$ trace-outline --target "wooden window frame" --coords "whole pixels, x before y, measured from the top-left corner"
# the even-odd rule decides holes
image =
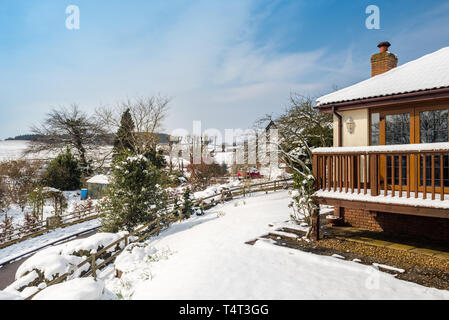
[[[369,145],[371,145],[371,113],[379,113],[379,145],[385,145],[386,133],[385,119],[386,115],[406,113],[410,113],[410,144],[420,144],[420,112],[439,110],[449,110],[449,102],[440,102],[437,101],[433,102],[415,104],[385,107],[370,108],[368,117]],[[410,166],[409,170],[410,174],[410,186],[414,191],[415,172],[414,161],[410,161]],[[379,172],[383,179],[384,171],[386,164],[385,159],[382,155],[381,158]],[[420,179],[421,181],[420,170],[417,170],[418,174],[417,180],[419,185]],[[417,191],[422,192],[424,191],[423,186],[419,186]],[[432,187],[430,186],[426,188],[426,192],[431,192]],[[449,187],[445,187],[444,192],[449,194]],[[440,193],[440,188],[436,186],[436,192]],[[449,135],[449,115],[448,117],[448,137]],[[420,158],[419,156],[418,164],[418,168],[420,168]],[[402,186],[403,191],[407,189],[407,186]],[[395,186],[395,190],[399,190],[399,186]],[[392,186],[387,186],[390,191]]]

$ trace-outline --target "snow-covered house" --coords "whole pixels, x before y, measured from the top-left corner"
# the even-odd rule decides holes
[[[371,78],[317,99],[317,107],[323,112],[333,113],[334,119],[334,148],[319,148],[314,150],[314,171],[316,179],[316,200],[323,204],[335,205],[335,215],[342,217],[350,225],[373,230],[408,234],[449,241],[449,66],[449,46],[397,67],[398,58],[387,49],[391,46],[387,41],[378,45],[380,52],[371,57]]]

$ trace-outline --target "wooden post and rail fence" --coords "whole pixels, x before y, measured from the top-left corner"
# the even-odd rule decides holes
[[[4,233],[7,233],[0,238],[0,249],[1,249],[14,244],[46,233],[56,228],[64,228],[76,224],[92,220],[102,216],[105,212],[99,212],[92,208],[91,209],[79,210],[63,215],[58,215],[50,217],[45,220],[39,221],[29,227],[22,226],[16,227]]]

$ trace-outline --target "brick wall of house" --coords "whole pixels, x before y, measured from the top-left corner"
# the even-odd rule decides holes
[[[381,231],[400,234],[423,237],[431,239],[449,241],[449,219],[424,217],[418,216],[379,212],[367,211],[359,209],[341,208],[340,213],[346,223],[352,226],[373,231]]]

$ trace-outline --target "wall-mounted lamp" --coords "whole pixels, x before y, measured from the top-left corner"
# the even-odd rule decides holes
[[[355,124],[352,118],[353,117],[349,117],[346,121],[347,130],[351,135],[354,131]]]

